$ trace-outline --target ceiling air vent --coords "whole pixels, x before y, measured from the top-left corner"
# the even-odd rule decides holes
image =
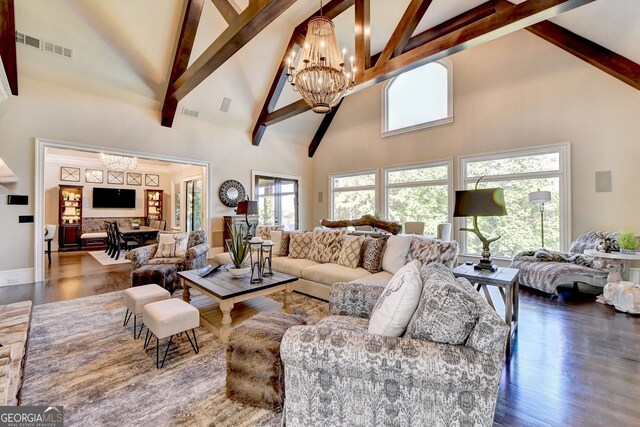
[[[16,31],[16,43],[24,44],[38,49],[41,49],[41,40],[37,38],[27,35],[20,33]]]
[[[73,59],[73,53],[72,49],[67,48],[48,41],[44,41],[35,37],[30,36],[16,31],[16,43],[30,46],[46,52],[52,53],[69,59]]]
[[[230,98],[224,97],[220,108],[220,111],[225,112],[225,113],[229,111],[231,100]]]
[[[44,51],[51,53],[71,59],[73,58],[73,52],[71,49],[63,47],[59,45],[46,41],[44,41]]]
[[[182,110],[182,114],[185,115],[197,118],[199,114],[199,112],[197,111],[188,109],[183,107]]]

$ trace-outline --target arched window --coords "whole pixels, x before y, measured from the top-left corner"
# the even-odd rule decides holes
[[[446,123],[453,122],[452,71],[452,63],[445,59],[440,61],[429,63],[402,74],[390,81],[383,89],[383,123],[382,136],[388,136]]]

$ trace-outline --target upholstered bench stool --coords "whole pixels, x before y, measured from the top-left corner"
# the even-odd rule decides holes
[[[172,293],[176,290],[178,281],[177,270],[175,266],[167,264],[160,264],[156,265],[146,265],[137,269],[132,272],[132,287],[155,283]]]
[[[234,329],[230,334],[226,352],[227,358],[226,396],[233,400],[253,406],[278,411],[282,409],[284,401],[284,371],[280,355],[280,346],[282,338],[287,330],[293,326],[306,324],[304,317],[280,312],[268,312],[255,315]]]
[[[132,315],[134,316],[134,321],[133,334],[135,339],[139,338],[145,323],[141,324],[140,330],[136,333],[137,327],[137,316],[143,313],[143,307],[147,304],[171,298],[170,293],[166,290],[155,284],[142,285],[135,288],[130,288],[124,291],[124,304],[127,309],[125,315],[123,326],[127,325]]]
[[[160,301],[145,305],[143,309],[143,314],[145,325],[148,329],[145,339],[144,348],[146,349],[150,342],[153,334],[156,338],[156,368],[162,368],[163,367],[174,336],[185,333],[195,353],[199,354],[199,349],[195,333],[195,328],[199,327],[200,321],[200,315],[198,309],[182,300],[175,298]],[[159,350],[160,340],[169,337],[169,338],[161,364],[159,358]],[[189,333],[190,330],[193,335],[193,341]]]

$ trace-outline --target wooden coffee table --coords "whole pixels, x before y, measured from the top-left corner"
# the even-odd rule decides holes
[[[183,300],[192,304],[190,288],[195,288],[208,298],[200,298],[192,303],[199,309],[203,324],[224,342],[228,341],[229,334],[234,327],[258,312],[283,310],[290,312],[290,296],[293,291],[293,283],[299,278],[276,272],[270,277],[264,277],[263,282],[258,284],[251,284],[249,276],[235,278],[228,272],[221,269],[204,277],[200,277],[195,270],[183,271],[178,273],[183,285]],[[280,303],[264,297],[285,290],[284,306]],[[233,319],[230,311],[235,307]]]

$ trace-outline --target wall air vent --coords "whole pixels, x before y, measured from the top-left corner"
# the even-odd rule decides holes
[[[16,43],[30,46],[46,52],[52,53],[69,59],[73,59],[73,53],[72,49],[61,46],[51,42],[42,40],[38,38],[21,33],[16,31]]]
[[[199,114],[199,112],[197,111],[188,109],[183,107],[182,110],[182,114],[185,115],[197,118]]]

